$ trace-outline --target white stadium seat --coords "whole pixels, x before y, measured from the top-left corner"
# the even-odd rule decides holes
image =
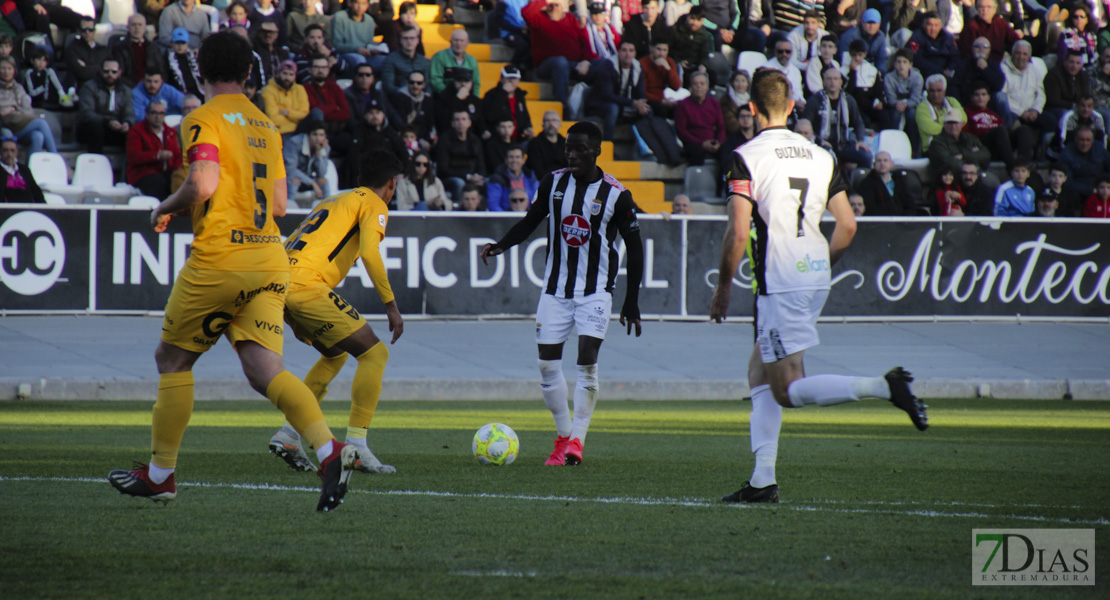
[[[889,152],[896,167],[916,171],[923,181],[927,181],[927,170],[929,162],[927,158],[913,159],[910,141],[906,133],[895,128],[879,131],[878,150]]]
[[[150,196],[145,196],[141,195],[132,197],[128,202],[128,206],[147,209],[152,209],[157,207],[161,203],[157,198]]]
[[[327,170],[325,177],[328,184],[328,195],[336,195],[339,191],[339,178],[337,168],[335,162],[329,159]]]
[[[763,53],[755,51],[744,51],[740,53],[737,65],[738,70],[746,70],[750,76],[754,76],[755,70],[767,62],[767,58]]]
[[[101,22],[113,25],[115,29],[121,30],[126,28],[128,18],[136,12],[134,0],[104,0],[102,17]]]
[[[90,198],[95,198],[94,202],[120,202],[138,193],[127,183],[115,183],[111,163],[106,155],[87,153],[78,156],[76,160],[73,185],[83,187],[85,195],[84,203],[90,202]]]
[[[65,205],[66,203],[65,198],[59,194],[47,192],[44,192],[43,194],[46,205]]]
[[[169,127],[174,128],[180,125],[180,124],[183,119],[182,115],[166,115],[164,118],[164,124]]]
[[[64,203],[77,203],[84,191],[80,186],[71,185],[68,178],[68,167],[64,158],[60,154],[41,151],[30,155],[28,166],[36,181],[43,191],[62,198]]]

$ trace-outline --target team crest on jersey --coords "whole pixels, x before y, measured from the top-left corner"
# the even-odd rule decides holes
[[[382,228],[386,227],[386,215],[382,214],[379,214],[378,219],[379,223]]]
[[[604,204],[604,200],[601,198],[595,198],[592,202],[590,206],[590,211],[591,215],[598,215],[602,211]]]
[[[589,222],[579,215],[569,215],[563,219],[561,226],[561,233],[564,240],[569,246],[578,247],[585,245],[590,240],[591,232]]]

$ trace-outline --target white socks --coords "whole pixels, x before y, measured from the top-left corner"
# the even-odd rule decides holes
[[[863,398],[873,398],[890,399],[889,387],[885,379],[881,377],[868,378],[833,375],[815,375],[796,380],[789,385],[788,392],[791,404],[796,408],[808,405],[830,406],[859,400]]]
[[[568,403],[568,397],[566,380],[562,370],[562,360],[547,360],[539,359],[538,364],[541,376],[541,389],[545,403],[551,412],[554,419],[558,436],[565,437],[570,436],[572,429],[571,418]]]
[[[330,440],[319,448],[315,450],[318,460],[321,463],[330,456],[334,448],[335,439]]]
[[[756,462],[750,481],[751,487],[762,488],[776,483],[775,470],[779,435],[782,421],[782,408],[775,400],[769,385],[763,385],[752,388],[750,424],[751,446]]]
[[[167,469],[159,467],[152,462],[150,462],[148,470],[148,476],[151,481],[156,484],[161,484],[165,482],[168,477],[174,473],[175,469],[171,468]]]
[[[574,392],[574,413],[571,439],[577,438],[584,443],[594,408],[596,404],[598,388],[597,364],[590,365],[577,365],[577,379]]]

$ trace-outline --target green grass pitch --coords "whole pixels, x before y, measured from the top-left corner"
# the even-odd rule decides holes
[[[394,476],[355,475],[344,505],[336,513],[315,513],[318,477],[292,471],[265,450],[282,417],[267,401],[198,402],[179,460],[177,499],[166,506],[118,494],[105,480],[108,471],[148,458],[151,402],[0,403],[0,598],[158,598],[484,598],[893,598],[1106,598],[1110,577],[1110,402],[930,400],[930,430],[917,433],[905,415],[882,402],[785,411],[778,470],[782,504],[731,507],[716,500],[738,488],[752,470],[747,424],[750,404],[738,402],[599,402],[581,467],[543,467],[555,434],[543,402],[397,402],[381,404],[370,434],[371,448],[398,471]],[[1097,586],[1061,588],[970,586],[972,528],[1095,528]],[[491,420],[508,423],[521,437],[521,454],[510,467],[481,467],[470,453],[472,433]],[[342,439],[347,403],[325,402],[325,414]]]

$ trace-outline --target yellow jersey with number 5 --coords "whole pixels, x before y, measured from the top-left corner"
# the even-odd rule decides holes
[[[229,271],[288,271],[288,261],[283,250],[281,235],[272,215],[274,182],[285,177],[281,137],[273,123],[242,94],[222,94],[211,99],[184,118],[181,128],[187,169],[194,161],[213,161],[219,164],[220,173],[217,188],[210,199],[191,208],[194,239],[189,260],[200,268]]]

